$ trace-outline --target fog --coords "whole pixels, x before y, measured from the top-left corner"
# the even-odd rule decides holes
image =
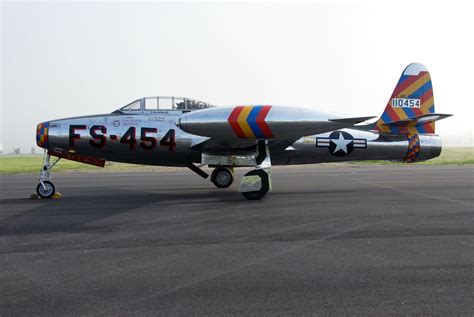
[[[432,76],[436,109],[440,113],[451,113],[455,116],[437,123],[437,133],[441,134],[445,145],[473,145],[472,101],[469,97],[472,84],[471,73],[474,69],[472,32],[474,25],[472,18],[473,7],[470,2],[398,1],[364,1],[300,3],[219,3],[142,3],[88,2],[68,3],[10,2],[1,3],[1,118],[0,141],[6,153],[20,146],[25,153],[35,144],[35,131],[37,122],[78,115],[108,113],[139,97],[152,95],[183,96],[200,99],[218,105],[244,104],[249,103],[300,106],[356,116],[380,116],[403,69],[411,62],[421,62],[427,66]]]

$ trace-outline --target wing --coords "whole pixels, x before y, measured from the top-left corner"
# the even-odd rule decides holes
[[[204,140],[201,140],[192,145],[192,149],[203,152],[229,152],[229,153],[254,151],[256,147],[256,140],[246,139],[233,139],[213,138],[209,138]],[[298,138],[294,139],[271,140],[267,141],[269,142],[270,149],[283,150],[292,145]]]

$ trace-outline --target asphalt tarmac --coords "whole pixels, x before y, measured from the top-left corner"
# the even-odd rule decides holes
[[[1,176],[0,210],[0,315],[229,315],[439,315],[474,315],[474,166],[323,166],[276,168],[273,173],[273,192],[262,201],[247,201],[238,192],[237,183],[228,189],[217,189],[209,182],[186,170],[156,173],[70,173],[54,174],[53,182],[64,197],[58,200],[32,200],[28,198],[36,186],[37,175]]]

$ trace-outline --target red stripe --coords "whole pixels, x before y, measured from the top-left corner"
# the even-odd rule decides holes
[[[427,91],[421,96],[420,100],[422,104],[426,102],[427,100],[433,96],[433,89],[431,89]]]
[[[243,109],[245,107],[243,106],[238,106],[236,107],[235,107],[228,118],[228,122],[232,128],[235,134],[240,138],[246,138],[246,137],[240,126],[237,121],[238,117]]]
[[[265,120],[266,117],[271,108],[271,106],[263,106],[259,112],[258,116],[257,114],[256,122],[263,134],[266,138],[273,138],[273,135],[270,129],[266,123]]]
[[[419,116],[423,114],[423,112],[421,108],[412,108],[412,110],[415,116]]]
[[[433,89],[430,89],[423,94],[420,99],[421,105],[423,105],[427,100],[433,96]],[[424,113],[422,108],[413,108],[414,113],[418,116],[421,115],[428,113],[428,111],[425,113]]]
[[[393,98],[399,94],[402,91],[407,88],[417,80],[427,73],[428,72],[420,72],[419,74],[415,76],[411,76],[403,82],[401,84],[397,84],[397,85],[393,93],[391,98]]]
[[[399,118],[395,111],[394,110],[391,106],[390,104],[386,107],[385,111],[389,116],[391,118],[392,122],[400,120],[399,119]]]
[[[425,128],[425,133],[435,133],[434,129],[433,128],[434,122],[430,123],[428,123],[422,126]]]

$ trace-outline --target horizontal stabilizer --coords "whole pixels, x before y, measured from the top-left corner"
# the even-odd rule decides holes
[[[328,120],[332,122],[345,123],[352,124],[356,124],[372,119],[376,117],[374,116],[370,116],[368,117],[360,117],[346,118],[334,119],[330,119]]]
[[[442,114],[431,113],[422,115],[419,116],[411,117],[404,119],[386,123],[383,124],[389,126],[402,127],[416,127],[424,125],[428,123],[431,123],[442,119],[452,116],[451,114]]]

